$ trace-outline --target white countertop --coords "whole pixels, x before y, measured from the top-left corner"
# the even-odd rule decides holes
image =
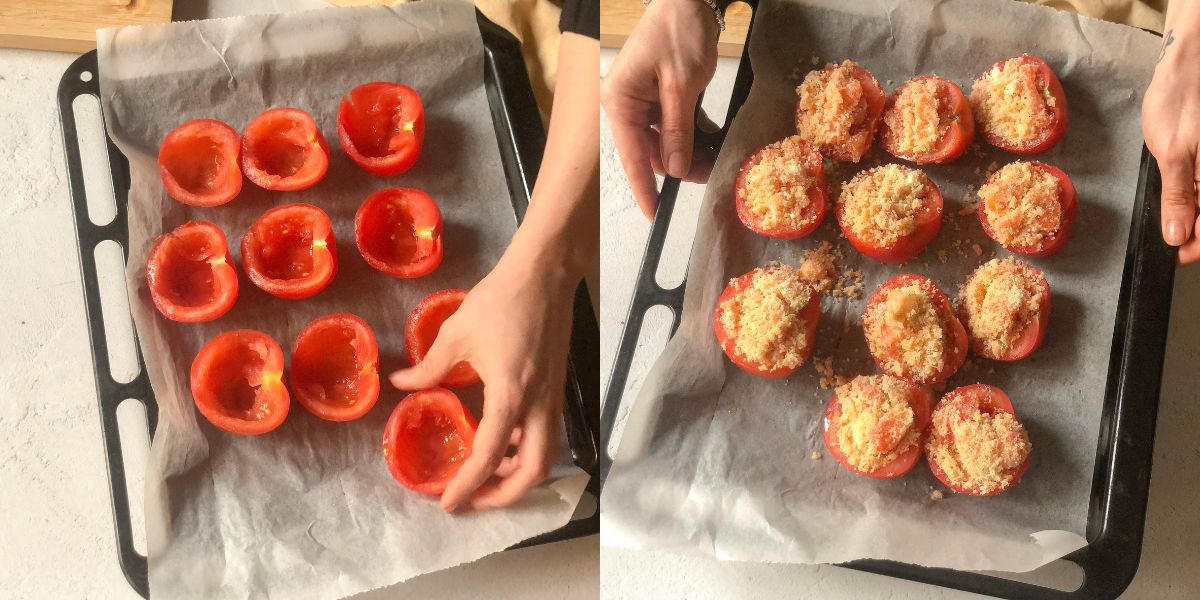
[[[1192,599],[1200,597],[1200,570],[1195,568],[1196,540],[1200,539],[1200,504],[1196,500],[1200,452],[1200,396],[1195,366],[1200,358],[1200,319],[1194,318],[1200,301],[1200,270],[1200,265],[1178,272],[1159,412],[1154,465],[1140,569],[1124,597],[1134,599]],[[831,566],[781,565],[723,562],[705,556],[661,551],[637,551],[601,546],[601,595],[605,598],[740,598],[953,599],[980,596]],[[601,371],[605,390],[650,226],[633,203],[605,118],[602,114],[601,245]],[[671,288],[683,279],[703,187],[687,184],[682,187],[667,238],[664,265],[657,274],[660,284]],[[637,390],[654,357],[662,348],[670,322],[667,310],[659,308],[658,318],[648,317],[625,391]],[[717,123],[723,122],[738,63],[735,59],[722,58],[703,105]],[[602,51],[601,76],[605,75],[616,51]]]
[[[0,598],[137,598],[119,569],[86,322],[78,256],[56,99],[59,79],[76,54],[0,49],[0,224],[0,486]],[[597,598],[599,566],[598,535],[585,538],[492,555],[474,563],[420,577],[406,583],[357,596],[374,600],[399,597],[551,599]],[[176,19],[272,11],[274,1],[210,0],[176,7]]]

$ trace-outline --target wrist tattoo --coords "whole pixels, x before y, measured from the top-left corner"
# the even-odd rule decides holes
[[[1165,54],[1168,48],[1175,40],[1172,29],[1167,31],[1164,37],[1164,40],[1161,48],[1160,53],[1156,61],[1156,64],[1160,62],[1165,56]]]

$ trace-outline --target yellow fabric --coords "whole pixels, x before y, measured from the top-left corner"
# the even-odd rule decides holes
[[[1086,16],[1151,30],[1162,33],[1167,0],[1025,0],[1033,3],[1070,11]]]

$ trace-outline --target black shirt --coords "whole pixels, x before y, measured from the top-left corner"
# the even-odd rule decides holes
[[[562,9],[559,26],[562,32],[572,32],[599,40],[599,0],[565,0],[562,5]]]

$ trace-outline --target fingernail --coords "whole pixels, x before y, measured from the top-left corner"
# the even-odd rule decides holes
[[[687,174],[687,162],[684,154],[680,151],[676,151],[669,154],[667,167],[670,175],[676,178],[684,178]]]
[[[454,514],[457,510],[459,506],[458,504],[450,504],[443,507],[444,512],[448,514]]]
[[[1165,239],[1168,244],[1172,246],[1179,246],[1186,242],[1186,237],[1185,228],[1182,221],[1177,219],[1172,219],[1167,223]]]

